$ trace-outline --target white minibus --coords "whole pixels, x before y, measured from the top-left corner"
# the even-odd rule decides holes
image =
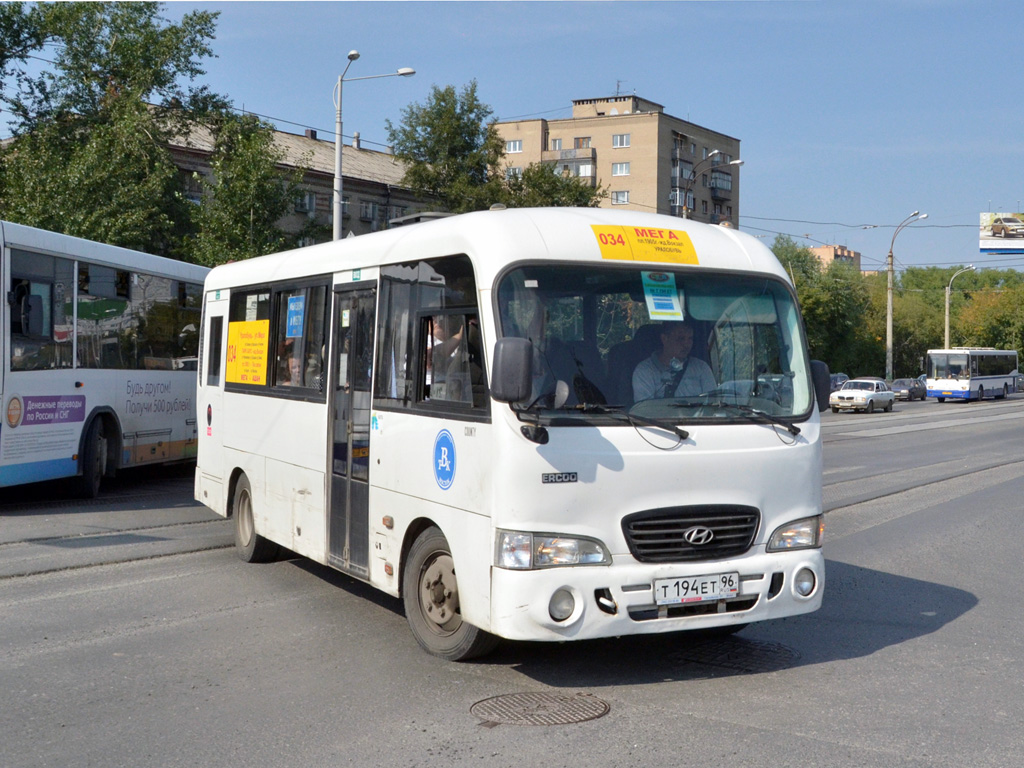
[[[202,287],[208,268],[21,225],[0,221],[0,282],[9,308],[0,315],[0,397],[4,410],[0,425],[0,487],[71,477],[81,496],[96,496],[103,478],[127,467],[194,459],[197,450],[195,388]]]
[[[273,559],[283,548],[351,575],[403,600],[409,624],[422,648],[445,659],[466,659],[489,651],[499,639],[557,641],[688,630],[729,633],[753,622],[815,611],[823,594],[820,409],[828,397],[828,367],[810,361],[796,297],[780,263],[761,242],[733,229],[640,212],[553,208],[488,211],[455,216],[217,267],[206,280],[197,401],[201,416],[195,498],[233,520],[238,553],[246,562]]]

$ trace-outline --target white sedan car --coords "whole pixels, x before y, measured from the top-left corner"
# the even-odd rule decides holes
[[[849,380],[838,390],[831,393],[829,400],[830,407],[833,413],[837,413],[841,410],[862,411],[871,413],[879,409],[888,412],[892,410],[895,397],[894,393],[884,381],[875,379],[862,378]]]

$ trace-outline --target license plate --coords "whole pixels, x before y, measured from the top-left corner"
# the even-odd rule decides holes
[[[659,579],[654,582],[656,605],[670,605],[714,601],[738,595],[739,579],[738,572],[690,577]]]

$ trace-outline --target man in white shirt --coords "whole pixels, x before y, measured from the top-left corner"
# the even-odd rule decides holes
[[[658,398],[681,397],[697,395],[716,389],[717,384],[709,365],[698,358],[689,356],[693,343],[693,327],[686,322],[670,321],[662,324],[660,334],[662,348],[638,364],[633,373],[632,382],[634,401]]]

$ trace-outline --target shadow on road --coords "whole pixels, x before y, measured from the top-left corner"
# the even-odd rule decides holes
[[[769,673],[804,666],[867,657],[886,647],[902,644],[936,631],[971,610],[979,602],[973,594],[955,588],[829,560],[824,606],[814,614],[752,625],[734,636],[718,639],[702,639],[687,632],[560,644],[503,642],[496,653],[478,663],[506,665],[539,682],[556,687],[598,687]]]

